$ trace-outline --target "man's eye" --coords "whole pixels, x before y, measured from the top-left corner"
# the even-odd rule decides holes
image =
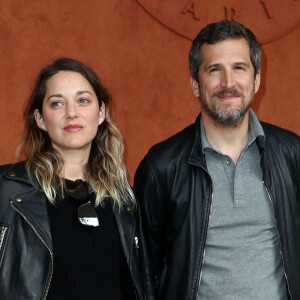
[[[213,68],[212,68],[208,71],[211,73],[216,72],[220,69],[215,67]]]
[[[235,69],[238,70],[244,70],[246,69],[242,66],[236,66]]]

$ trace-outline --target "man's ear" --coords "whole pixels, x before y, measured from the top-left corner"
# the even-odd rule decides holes
[[[254,84],[255,88],[255,94],[258,90],[260,85],[261,77],[261,70],[260,68],[255,76]]]
[[[198,98],[200,97],[199,84],[199,82],[193,78],[191,77],[190,76],[190,81],[192,90],[195,96]]]
[[[45,131],[47,131],[44,121],[43,117],[40,113],[38,109],[35,109],[34,111],[34,115],[36,122],[37,126],[41,129]]]

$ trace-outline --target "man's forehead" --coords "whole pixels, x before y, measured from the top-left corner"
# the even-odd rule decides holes
[[[216,48],[221,47],[225,44],[242,44],[248,48],[250,51],[250,48],[248,42],[244,37],[239,37],[241,38],[229,38],[222,40],[219,41],[214,43],[208,43],[206,42],[202,44],[200,51],[204,48]]]
[[[239,39],[228,39],[212,44],[204,43],[201,48],[201,54],[203,58],[203,62],[210,60],[217,60],[221,59],[230,58],[234,59],[235,58],[241,60],[241,59],[245,60],[250,61],[250,49],[247,41],[243,38]]]

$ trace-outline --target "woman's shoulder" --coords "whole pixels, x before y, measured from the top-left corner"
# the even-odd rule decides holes
[[[11,184],[14,185],[28,185],[32,186],[32,180],[30,180],[27,173],[26,162],[23,161],[12,164],[9,164],[0,166],[0,188],[2,188]]]
[[[10,200],[12,195],[17,195],[26,193],[34,188],[34,186],[27,175],[26,166],[25,162],[18,162],[14,164],[9,164],[0,166],[0,211],[2,206],[9,202],[4,200]]]
[[[0,167],[0,176],[8,176],[15,177],[17,174],[20,178],[21,177],[27,176],[27,174],[24,161],[23,161],[12,164],[8,164],[2,165]]]
[[[23,168],[25,171],[25,164],[23,163],[14,163],[16,164],[11,164],[1,165],[0,168],[0,211],[5,213],[8,211],[10,204],[11,196],[23,191],[23,183],[16,179],[17,170],[21,170]],[[4,215],[0,215],[1,220],[3,216]]]
[[[7,172],[14,164],[7,164],[3,165],[0,165],[0,173],[1,175]]]

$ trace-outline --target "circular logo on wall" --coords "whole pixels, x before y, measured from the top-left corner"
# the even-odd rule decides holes
[[[201,29],[210,23],[224,19],[233,20],[241,23],[253,31],[261,45],[278,39],[298,27],[300,23],[300,0],[253,0],[249,1],[233,0],[136,0],[148,13],[160,23],[177,34],[188,39],[193,40]]]

